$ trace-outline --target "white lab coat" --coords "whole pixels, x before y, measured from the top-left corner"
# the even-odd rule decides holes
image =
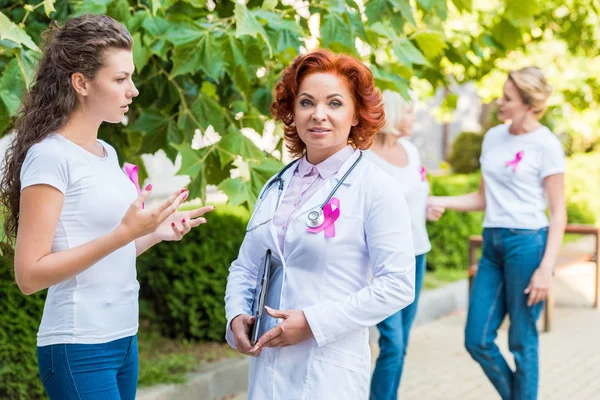
[[[368,328],[410,304],[414,300],[415,260],[410,220],[405,200],[396,180],[363,157],[335,194],[340,201],[340,217],[335,223],[335,237],[327,238],[323,233],[307,233],[306,219],[308,212],[321,205],[336,184],[361,153],[357,151],[323,185],[294,216],[287,229],[283,256],[272,220],[247,233],[237,259],[231,265],[226,292],[227,342],[235,348],[234,337],[230,328],[231,320],[239,314],[250,314],[259,269],[266,250],[272,249],[273,264],[282,269],[282,283],[279,298],[266,303],[273,308],[303,310],[314,337],[296,345],[282,348],[264,348],[259,356],[251,359],[249,377],[249,400],[337,400],[368,399],[371,357],[368,341]],[[278,185],[274,184],[267,191],[262,202],[258,203],[248,227],[271,218],[277,206]],[[284,186],[282,199],[296,167],[291,167],[283,174]]]

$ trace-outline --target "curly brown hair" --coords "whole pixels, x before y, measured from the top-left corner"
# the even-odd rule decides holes
[[[274,99],[270,108],[272,114],[276,120],[282,121],[287,148],[294,157],[302,156],[306,150],[306,146],[299,137],[294,120],[294,110],[298,89],[305,78],[309,75],[315,73],[333,73],[345,78],[352,94],[355,106],[355,113],[358,117],[358,124],[351,128],[348,142],[358,149],[366,149],[370,147],[375,137],[385,124],[385,115],[380,92],[375,86],[373,75],[367,66],[353,57],[345,54],[336,54],[326,49],[318,49],[309,53],[296,57],[290,66],[284,70],[280,82],[275,86]]]
[[[5,212],[4,232],[7,243],[12,245],[18,226],[21,183],[20,172],[28,150],[35,144],[64,127],[72,114],[78,108],[78,100],[71,82],[71,76],[78,72],[90,79],[94,78],[104,62],[104,51],[118,49],[132,50],[133,40],[130,34],[124,26],[112,18],[104,15],[84,15],[66,21],[61,28],[55,21],[42,35],[45,44],[43,54],[38,65],[36,75],[29,90],[23,101],[14,123],[15,136],[6,152],[4,172],[0,185],[0,200]]]

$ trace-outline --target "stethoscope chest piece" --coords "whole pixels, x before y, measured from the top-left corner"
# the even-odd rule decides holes
[[[314,210],[310,212],[309,212],[307,216],[306,223],[309,228],[316,228],[320,226],[324,223],[324,215],[322,211],[323,210]]]

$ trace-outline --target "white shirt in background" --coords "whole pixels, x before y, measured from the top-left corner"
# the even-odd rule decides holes
[[[485,186],[486,206],[483,227],[490,227],[525,229],[538,229],[548,226],[548,220],[546,213],[547,204],[542,180],[548,176],[565,172],[565,159],[563,149],[559,140],[547,127],[543,126],[529,133],[518,135],[509,134],[508,125],[503,124],[490,129],[484,137],[480,162]]]
[[[21,190],[32,185],[43,184],[53,186],[64,194],[64,203],[57,226],[51,249],[52,253],[66,250],[82,245],[110,232],[116,228],[130,205],[137,197],[137,189],[120,168],[115,150],[103,141],[99,140],[105,151],[105,157],[98,157],[58,134],[53,134],[30,148],[21,170]],[[104,343],[136,334],[138,329],[138,298],[139,286],[136,276],[136,243],[132,242],[108,255],[92,266],[72,278],[52,286],[48,290],[37,342],[38,346],[67,343],[93,344]]]
[[[422,166],[418,149],[408,139],[402,138],[398,141],[404,148],[406,152],[408,160],[408,164],[404,167],[399,167],[388,162],[375,154],[371,149],[364,152],[366,158],[394,177],[398,182],[400,188],[405,197],[409,211],[414,242],[415,254],[420,255],[427,253],[431,250],[431,245],[426,228],[426,204],[430,189],[429,183],[421,171]]]

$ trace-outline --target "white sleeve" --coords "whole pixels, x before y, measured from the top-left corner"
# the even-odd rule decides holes
[[[44,184],[54,187],[65,194],[69,183],[69,177],[68,164],[65,153],[60,149],[45,143],[38,143],[30,148],[23,163],[20,173],[21,190],[33,185]]]
[[[252,314],[252,307],[260,265],[260,255],[253,249],[252,236],[252,231],[246,234],[241,246],[238,257],[230,266],[225,295],[225,301],[226,317],[227,321],[225,338],[231,347],[236,348],[235,341],[231,327],[231,321],[237,316],[241,314]]]
[[[543,179],[551,175],[563,173],[565,172],[565,157],[563,149],[559,139],[552,135],[551,139],[546,143],[544,154],[542,155],[540,172],[542,180]]]
[[[415,257],[411,225],[406,202],[398,185],[389,184],[374,197],[365,225],[366,240],[374,277],[372,283],[341,301],[329,300],[312,305],[303,310],[318,345],[322,346],[337,340],[350,332],[375,325],[413,302],[415,294]]]

